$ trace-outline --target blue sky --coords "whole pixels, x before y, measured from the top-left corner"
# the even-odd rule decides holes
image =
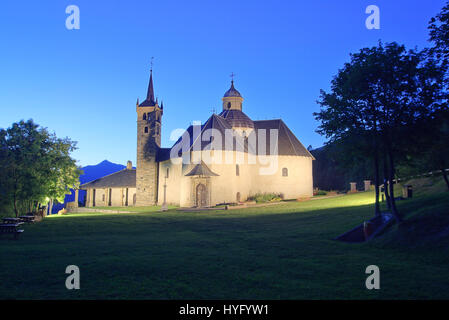
[[[73,155],[80,165],[95,164],[105,159],[123,164],[136,158],[136,122],[135,103],[137,98],[144,99],[148,85],[150,58],[154,56],[154,83],[156,95],[165,102],[162,122],[162,143],[165,148],[172,145],[169,136],[172,130],[186,127],[194,120],[206,121],[212,109],[221,110],[221,98],[230,85],[230,72],[236,73],[235,85],[244,98],[243,111],[255,120],[261,119],[282,118],[305,146],[320,147],[326,140],[315,132],[318,125],[312,114],[320,109],[316,103],[320,89],[328,90],[331,79],[349,58],[349,54],[363,47],[376,45],[379,39],[385,42],[396,41],[410,47],[428,47],[428,21],[445,5],[443,0],[420,1],[412,0],[333,1],[329,0],[301,1],[194,1],[80,1],[12,1],[2,4],[0,12],[0,127],[8,127],[15,121],[30,118],[62,137],[67,136],[78,142],[78,149]],[[380,8],[380,30],[369,30],[365,28],[366,7],[373,4]],[[75,3],[80,9],[80,30],[67,30],[65,7]]]

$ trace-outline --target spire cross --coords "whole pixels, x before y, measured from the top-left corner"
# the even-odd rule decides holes
[[[236,75],[232,72],[230,76],[232,80],[233,83],[234,80],[234,76]]]
[[[154,57],[151,57],[151,61],[150,63],[151,67],[150,70],[152,73],[153,65],[153,61]]]
[[[214,106],[211,111],[214,115],[216,112],[216,110]]]

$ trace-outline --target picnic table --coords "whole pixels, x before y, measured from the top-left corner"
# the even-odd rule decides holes
[[[17,229],[21,224],[22,226],[23,222],[19,222],[17,223],[6,223],[0,224],[0,234],[14,234],[14,239],[17,239],[19,234],[23,233],[24,230],[18,229]],[[13,219],[15,218],[10,218]]]
[[[21,222],[21,219],[19,218],[12,218],[6,217],[8,218],[2,218],[4,224],[15,224]]]
[[[31,223],[35,221],[34,219],[36,218],[32,215],[26,215],[24,216],[20,216],[19,218],[21,222],[24,222]]]

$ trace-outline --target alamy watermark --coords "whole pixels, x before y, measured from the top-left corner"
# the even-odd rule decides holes
[[[370,15],[365,19],[365,25],[368,30],[376,29],[380,29],[380,10],[378,6],[374,5],[370,5],[366,8],[365,13]]]
[[[76,29],[76,30],[80,29],[80,10],[78,6],[76,5],[69,5],[68,7],[67,5],[65,12],[70,15],[66,18],[65,25],[68,30],[71,30]]]
[[[180,129],[174,130],[170,136],[172,141],[178,140],[170,151],[170,159],[173,164],[184,164],[199,163],[202,161],[207,164],[260,164],[259,175],[271,175],[276,173],[278,169],[279,155],[279,129],[265,129],[251,130],[249,127],[245,130],[238,130],[230,129],[220,130],[213,128],[202,130],[200,122],[194,122],[191,132]],[[175,138],[181,134],[178,139]]]
[[[368,290],[376,289],[380,289],[380,270],[378,266],[376,265],[369,265],[368,267],[367,265],[365,272],[366,274],[370,274],[367,278],[365,282],[365,285]]]
[[[79,289],[80,289],[80,271],[78,266],[74,265],[70,265],[66,267],[65,273],[70,275],[66,278],[65,285],[68,290]]]

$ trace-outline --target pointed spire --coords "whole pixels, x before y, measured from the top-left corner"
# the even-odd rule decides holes
[[[152,73],[152,69],[151,67],[150,73],[150,77],[146,100],[150,102],[154,102],[154,91],[153,84]]]
[[[152,56],[151,61],[150,76],[147,94],[146,99],[139,105],[142,106],[155,106],[157,103],[157,99],[155,102],[155,97],[154,93],[153,82],[152,74],[153,68],[153,58]]]
[[[161,109],[163,109],[163,101],[161,99]]]

